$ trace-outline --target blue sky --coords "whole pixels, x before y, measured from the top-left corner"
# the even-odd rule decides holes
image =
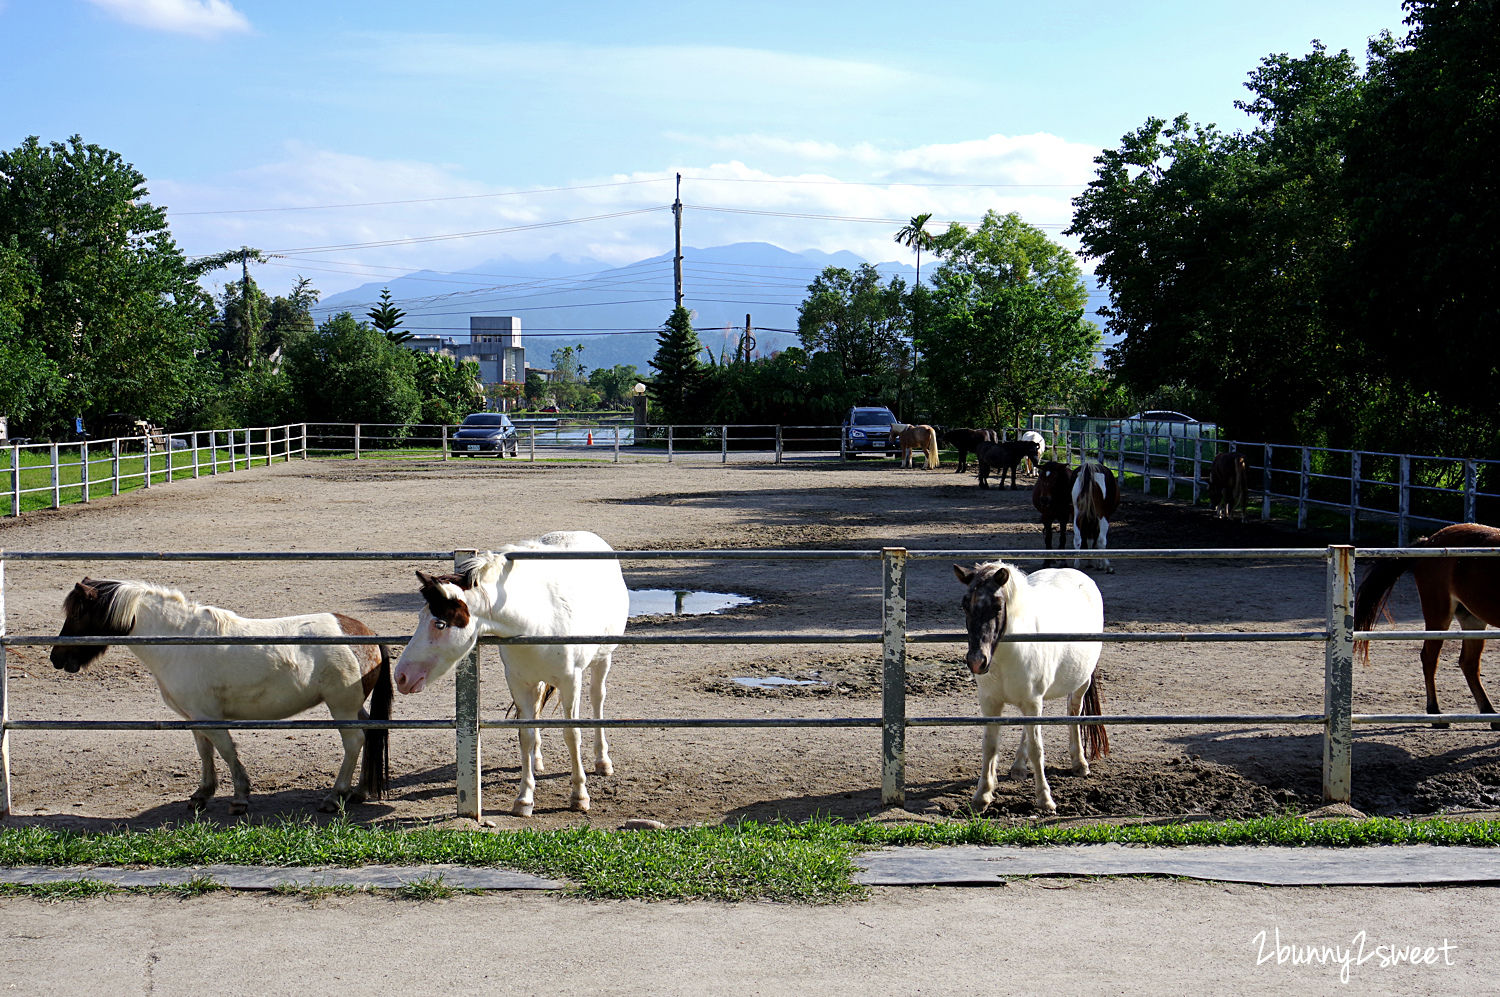
[[[907,258],[891,240],[899,221],[928,210],[938,224],[976,221],[986,209],[1015,210],[1055,235],[1067,224],[1071,199],[1092,174],[1092,157],[1150,116],[1187,115],[1233,129],[1247,124],[1233,107],[1247,75],[1266,54],[1307,52],[1313,39],[1362,55],[1368,38],[1384,29],[1403,33],[1398,0],[1310,0],[1008,3],[674,3],[290,2],[239,0],[0,0],[0,147],[13,148],[31,134],[57,141],[74,134],[120,153],[147,177],[152,202],[168,207],[173,231],[187,253],[206,253],[246,244],[283,255],[256,275],[276,292],[306,272],[326,294],[415,269],[455,270],[493,260],[527,261],[554,255],[619,264],[671,250],[672,175],[684,174],[685,244],[702,246],[761,239],[794,250],[850,250],[875,260]]]

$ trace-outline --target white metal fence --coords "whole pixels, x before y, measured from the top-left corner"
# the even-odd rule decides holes
[[[343,552],[0,552],[0,817],[11,811],[10,735],[38,730],[170,730],[216,728],[235,730],[318,730],[345,727],[455,730],[457,811],[476,819],[481,813],[479,754],[481,730],[520,727],[683,728],[879,727],[882,732],[882,800],[891,806],[905,801],[905,731],[915,726],[1064,725],[1093,722],[1109,725],[1308,725],[1323,729],[1323,796],[1330,801],[1350,801],[1352,782],[1352,725],[1500,722],[1500,714],[1358,714],[1353,711],[1354,641],[1483,638],[1485,631],[1410,631],[1354,632],[1352,622],[1356,556],[1500,556],[1500,549],[1415,551],[1332,546],[1325,549],[1237,550],[1115,550],[1111,559],[1322,560],[1326,566],[1327,615],[1324,629],[1306,631],[1030,634],[1006,641],[1100,640],[1106,643],[1169,642],[1316,642],[1325,645],[1324,710],[1318,714],[1204,714],[1010,717],[910,716],[905,705],[906,647],[918,643],[962,643],[965,634],[941,631],[910,633],[907,620],[906,578],[909,563],[915,559],[1031,561],[1046,552],[977,550],[745,551],[516,552],[511,556],[549,559],[616,558],[623,560],[836,560],[879,561],[882,575],[882,611],[879,631],[697,635],[570,635],[563,637],[519,636],[485,643],[533,644],[614,643],[629,645],[878,644],[882,647],[882,708],[880,716],[845,717],[586,719],[531,720],[481,719],[479,697],[479,648],[456,668],[454,716],[411,720],[371,721],[294,720],[270,722],[11,719],[5,657],[8,647],[65,644],[405,644],[405,634],[368,637],[104,638],[6,634],[4,565],[7,561],[192,560],[455,560],[469,551]]]

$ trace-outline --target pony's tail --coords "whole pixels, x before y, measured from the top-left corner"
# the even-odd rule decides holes
[[[1373,628],[1378,616],[1385,614],[1387,600],[1396,582],[1412,566],[1410,561],[1398,558],[1375,560],[1370,570],[1356,592],[1353,626],[1355,630],[1367,631]],[[1369,641],[1356,641],[1354,650],[1367,666],[1369,657]],[[1427,538],[1422,538],[1412,546],[1422,546]]]
[[[383,798],[390,780],[389,747],[389,730],[385,728],[365,729],[365,743],[362,762],[361,784],[367,799],[376,800]],[[370,702],[370,719],[385,721],[391,719],[394,696],[389,647],[379,644],[380,665]]]
[[[1083,727],[1086,758],[1091,761],[1108,755],[1110,751],[1106,727],[1101,724],[1088,724]],[[1102,702],[1102,683],[1100,671],[1096,667],[1084,696],[1081,708],[1081,715],[1099,716],[1103,715]]]
[[[925,450],[927,458],[927,469],[937,469],[940,465],[939,450],[935,431],[927,440]]]
[[[1079,469],[1074,500],[1075,508],[1081,517],[1099,518],[1099,511],[1097,505],[1095,483],[1096,475],[1093,464],[1085,460]]]

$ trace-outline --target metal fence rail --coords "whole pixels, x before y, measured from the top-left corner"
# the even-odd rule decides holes
[[[1486,723],[1500,721],[1500,714],[1354,714],[1352,707],[1354,641],[1359,640],[1403,640],[1483,638],[1487,631],[1411,631],[1355,632],[1351,626],[1356,555],[1386,557],[1500,556],[1500,548],[1415,550],[1332,546],[1325,549],[1237,550],[1112,550],[1112,559],[1323,560],[1327,567],[1327,626],[1312,631],[1031,634],[1001,638],[1011,643],[1086,640],[1108,643],[1169,642],[1320,642],[1325,645],[1324,712],[1317,714],[1140,714],[1082,718],[1063,716],[909,716],[905,699],[906,647],[913,643],[961,643],[967,635],[954,632],[908,633],[905,589],[908,564],[913,559],[1038,560],[1056,552],[979,550],[717,551],[515,552],[510,556],[542,559],[699,560],[704,559],[879,560],[882,573],[882,626],[880,632],[663,635],[585,635],[485,638],[483,644],[615,643],[629,645],[721,644],[880,644],[882,648],[882,708],[880,716],[756,718],[655,718],[526,720],[482,719],[479,710],[479,648],[456,667],[454,717],[382,721],[10,720],[5,660],[8,647],[83,644],[405,644],[407,636],[329,637],[69,637],[6,634],[5,561],[146,560],[459,560],[472,551],[328,552],[68,552],[0,551],[0,817],[10,813],[10,731],[65,730],[325,730],[345,727],[455,730],[457,809],[461,816],[480,816],[479,750],[481,730],[515,728],[880,728],[882,732],[882,799],[888,806],[905,803],[905,730],[913,726],[1074,725],[1085,722],[1140,725],[1318,725],[1324,727],[1323,794],[1326,800],[1348,802],[1352,791],[1352,724]]]

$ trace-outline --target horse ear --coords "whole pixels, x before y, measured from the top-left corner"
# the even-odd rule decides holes
[[[969,569],[954,563],[953,568],[954,572],[959,581],[966,586],[972,583],[975,573],[973,569]]]
[[[97,594],[97,581],[87,576],[85,576],[75,587],[75,591],[79,592],[83,597],[93,599]]]
[[[995,577],[996,586],[1002,586],[1007,583],[1010,573],[1009,568],[1001,568],[996,572]]]

